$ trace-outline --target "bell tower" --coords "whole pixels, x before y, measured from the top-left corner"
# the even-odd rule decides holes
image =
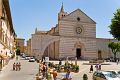
[[[58,20],[59,20],[66,16],[67,14],[67,12],[64,12],[64,7],[62,2],[62,4],[61,9],[59,13],[58,14]]]

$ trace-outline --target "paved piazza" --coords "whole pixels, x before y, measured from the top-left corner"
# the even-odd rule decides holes
[[[3,69],[0,73],[0,80],[35,80],[35,76],[38,71],[38,64],[35,62],[29,62],[26,60],[24,60],[21,58],[20,57],[18,61],[14,60],[16,59],[11,60],[7,66],[3,68]],[[94,73],[89,73],[89,71],[90,65],[83,65],[83,63],[88,63],[88,61],[78,61],[78,62],[80,69],[79,73],[72,73],[72,77],[73,79],[71,80],[82,80],[82,77],[84,73],[88,75],[89,79],[90,80],[92,80],[92,74]],[[116,63],[108,62],[110,65],[102,65],[102,70],[120,70],[120,64],[117,65]],[[13,71],[12,68],[12,64],[15,62],[21,62],[22,67],[21,71]],[[62,76],[66,73],[58,73],[57,80],[60,80],[64,77]],[[55,63],[58,64],[58,61],[50,61]],[[95,70],[95,65],[94,67],[94,72]],[[72,63],[75,63],[73,60]],[[64,63],[64,62],[65,61],[61,62]],[[69,62],[71,62],[70,60]]]
[[[84,75],[82,74],[87,74],[88,76],[88,80],[92,80],[92,77],[93,73],[89,73],[89,71],[90,65],[83,65],[83,63],[88,63],[88,61],[78,61],[79,66],[80,70],[79,73],[72,73],[72,77],[73,79],[71,80],[83,80],[82,76]],[[120,64],[117,65],[116,63],[108,62],[106,62],[106,63],[111,65],[102,65],[102,70],[120,70]],[[60,73],[58,77],[58,79],[59,80],[61,80],[59,78],[61,78],[64,74],[65,73]],[[96,68],[95,70],[95,64],[93,67],[95,72]],[[76,63],[74,61],[71,62]],[[58,63],[57,61],[56,63]]]

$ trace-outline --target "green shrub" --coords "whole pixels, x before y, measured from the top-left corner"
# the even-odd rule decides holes
[[[76,72],[77,71],[79,71],[79,66],[77,64],[75,67]]]
[[[88,80],[88,78],[87,74],[84,74],[83,76],[83,80]]]

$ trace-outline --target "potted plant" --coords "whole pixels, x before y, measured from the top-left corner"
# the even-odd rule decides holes
[[[87,74],[84,74],[83,76],[83,80],[88,80],[88,78]]]
[[[64,72],[68,71],[67,70],[68,63],[66,62],[65,61],[64,68]]]
[[[58,72],[61,72],[60,65],[58,65],[57,68]]]
[[[60,72],[60,65],[59,64],[55,64],[55,67],[53,67],[57,69],[57,72]]]
[[[67,66],[65,64],[64,66],[64,72],[68,71],[67,70]]]
[[[75,65],[75,71],[73,72],[79,72],[79,66],[77,65]]]
[[[74,72],[75,72],[75,65],[72,65],[71,67],[71,71]]]

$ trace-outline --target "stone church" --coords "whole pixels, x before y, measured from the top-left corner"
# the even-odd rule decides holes
[[[103,58],[107,58],[112,56],[111,50],[108,47],[108,43],[112,41],[116,41],[114,39],[110,39],[96,38],[96,22],[93,20],[87,15],[79,9],[77,9],[74,11],[70,13],[65,12],[64,9],[63,5],[62,4],[60,12],[58,14],[58,22],[55,27],[51,28],[51,30],[47,31],[40,31],[36,29],[34,34],[32,34],[31,43],[31,53],[38,58],[40,58],[43,56],[48,56],[53,59],[56,59],[68,57],[76,57],[79,59],[90,59]]]

